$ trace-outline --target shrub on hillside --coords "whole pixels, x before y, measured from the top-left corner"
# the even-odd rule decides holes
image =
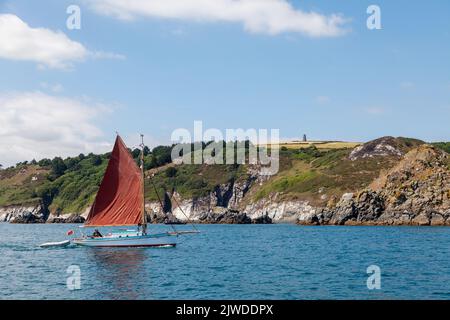
[[[95,166],[98,166],[102,164],[102,160],[101,156],[97,155],[93,155],[91,158],[91,164]]]

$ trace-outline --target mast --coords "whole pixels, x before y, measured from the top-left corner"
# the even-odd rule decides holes
[[[142,181],[142,193],[143,191],[142,198],[142,233],[146,235],[147,225],[147,218],[145,210],[145,185],[144,164],[144,149],[145,147],[143,138],[144,136],[145,135],[141,134],[141,146],[140,165]]]

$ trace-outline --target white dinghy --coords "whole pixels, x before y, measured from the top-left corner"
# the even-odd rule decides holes
[[[61,247],[66,247],[71,244],[70,240],[63,240],[65,241],[56,242],[52,242],[44,243],[40,245],[39,246],[39,247],[44,248]]]

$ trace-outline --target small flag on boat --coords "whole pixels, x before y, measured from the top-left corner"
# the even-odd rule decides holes
[[[74,234],[74,231],[73,230],[69,230],[67,233],[68,237],[69,236]]]

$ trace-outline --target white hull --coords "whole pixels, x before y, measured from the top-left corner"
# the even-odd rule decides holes
[[[162,234],[146,235],[133,235],[125,236],[113,235],[97,238],[87,237],[74,239],[73,243],[83,246],[96,247],[175,247],[176,245],[175,238],[167,233]]]
[[[45,243],[40,245],[41,248],[61,247],[65,247],[69,245],[70,243],[69,239],[64,241],[58,242],[53,242]]]

